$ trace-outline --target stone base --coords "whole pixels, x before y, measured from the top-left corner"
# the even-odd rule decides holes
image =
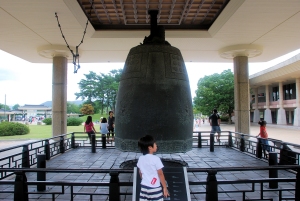
[[[266,109],[264,112],[264,120],[268,123],[266,124],[271,124],[272,123],[272,119],[271,110],[270,109]]]
[[[260,111],[257,109],[255,109],[253,115],[253,123],[256,123],[260,121]]]
[[[280,125],[286,125],[287,124],[286,119],[286,114],[285,109],[280,108],[279,110],[278,108],[277,120],[277,124]]]
[[[190,139],[184,140],[168,140],[166,141],[162,140],[156,141],[156,143],[158,147],[157,153],[161,154],[178,153],[184,153],[188,151],[192,150],[192,146],[193,140],[191,137]],[[122,138],[115,137],[115,144],[116,148],[122,151],[139,152],[141,152],[140,151],[138,147],[138,140],[124,139],[120,139]]]
[[[300,108],[296,108],[294,111],[294,124],[292,125],[296,126],[300,126]]]

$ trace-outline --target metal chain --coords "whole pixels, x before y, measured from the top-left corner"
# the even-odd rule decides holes
[[[76,46],[76,53],[75,55],[73,51],[70,47],[62,31],[61,26],[59,22],[58,16],[56,12],[55,11],[55,16],[57,19],[58,26],[62,35],[62,37],[64,40],[73,57],[73,62],[72,62],[74,66],[74,73],[77,73],[78,69],[80,68],[79,59],[78,47],[82,44],[85,36],[88,24],[89,19],[87,19],[87,20],[83,35],[81,42]],[[94,2],[94,0],[92,0],[91,5],[90,11],[89,16],[90,14],[90,20],[91,18],[91,14]]]

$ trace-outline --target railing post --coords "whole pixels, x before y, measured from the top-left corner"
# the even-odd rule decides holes
[[[202,148],[202,139],[201,132],[198,132],[198,148]]]
[[[46,168],[46,155],[44,154],[41,154],[37,155],[37,168]],[[37,172],[37,181],[46,181],[46,172]],[[37,191],[45,191],[46,189],[46,185],[44,184],[38,184],[37,187]]]
[[[64,141],[64,137],[62,136],[60,136],[60,153],[64,153],[65,152]]]
[[[241,144],[240,147],[240,151],[244,152],[245,150],[245,141],[243,133],[241,136],[241,140],[240,138],[241,142],[240,140]]]
[[[122,200],[120,198],[120,192],[119,179],[118,177],[119,173],[117,172],[110,172],[110,177],[111,175],[109,186],[109,200],[118,201]]]
[[[277,157],[277,153],[275,152],[269,152],[269,166],[279,165],[278,164]],[[278,170],[276,169],[270,169],[269,172],[269,178],[278,178]],[[278,188],[278,182],[276,181],[270,181],[269,184],[269,188],[275,189],[273,188]]]
[[[260,138],[257,138],[256,154],[257,159],[258,158],[262,158],[262,147]]]
[[[216,177],[217,171],[213,170],[209,170],[208,173],[207,179],[206,192],[206,201],[218,201],[218,186]]]
[[[71,148],[75,148],[75,136],[74,131],[71,135]]]
[[[50,160],[50,148],[49,139],[46,139],[45,142],[44,150],[45,154],[46,160]]]
[[[298,168],[297,171],[296,180],[295,195],[295,199],[296,201],[300,201],[300,168]]]
[[[232,132],[229,131],[228,140],[228,145],[229,147],[233,147],[232,133]]]
[[[104,134],[102,134],[102,147],[103,149],[106,148],[106,135]]]
[[[212,133],[210,133],[210,152],[214,152],[214,134]]]
[[[23,145],[22,158],[22,168],[30,168],[29,153],[28,145]]]
[[[20,171],[16,171],[15,173],[16,175],[14,189],[14,201],[28,201],[28,193],[27,178],[25,172]]]
[[[279,165],[283,165],[287,164],[286,161],[286,154],[285,147],[285,143],[282,143],[280,149],[280,154]]]
[[[96,142],[95,138],[95,134],[91,134],[91,147],[92,151],[91,149],[92,153],[96,153],[96,149],[95,142],[96,144],[95,140]]]

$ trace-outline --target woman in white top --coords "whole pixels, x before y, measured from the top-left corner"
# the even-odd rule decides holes
[[[104,117],[101,122],[100,125],[100,131],[102,135],[104,134],[105,136],[108,132],[108,126],[107,119]]]

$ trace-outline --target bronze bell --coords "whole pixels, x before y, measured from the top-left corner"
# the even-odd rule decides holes
[[[158,153],[167,153],[186,152],[192,149],[193,116],[192,103],[189,81],[185,65],[180,50],[170,45],[164,38],[164,28],[161,26],[157,26],[157,11],[149,11],[151,18],[151,33],[149,37],[145,37],[143,44],[133,47],[128,54],[123,71],[117,96],[116,110],[115,113],[116,118],[115,125],[115,145],[117,149],[124,151],[130,151],[139,152],[137,143],[139,138],[148,134],[154,137],[158,146]]]

